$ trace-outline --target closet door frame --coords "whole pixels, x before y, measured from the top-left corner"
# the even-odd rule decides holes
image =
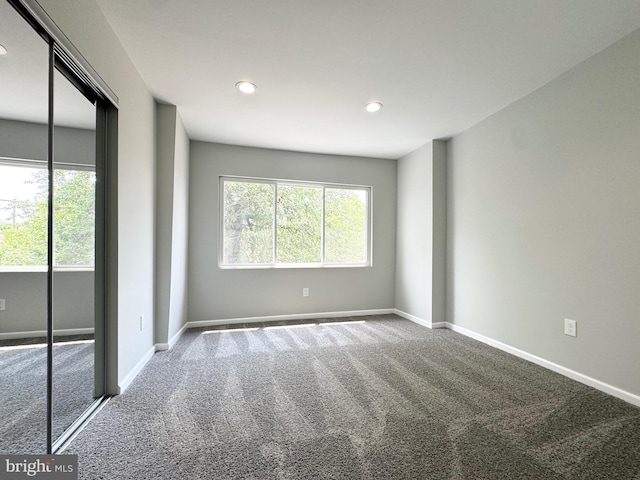
[[[47,323],[47,454],[61,452],[75,434],[95,413],[111,394],[118,394],[117,375],[117,257],[117,132],[118,98],[39,4],[34,0],[7,0],[47,43],[49,48],[48,83],[48,153],[47,158],[49,178],[48,228]],[[56,69],[77,87],[96,107],[96,221],[95,292],[95,311],[94,320],[95,352],[94,395],[97,399],[58,439],[52,438],[53,358],[53,276],[54,270],[53,231],[54,120],[54,73]]]

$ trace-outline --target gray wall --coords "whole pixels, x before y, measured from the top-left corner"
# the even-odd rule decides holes
[[[0,119],[0,157],[4,157],[20,159],[47,161],[47,151],[48,133],[46,125],[5,119]],[[95,165],[95,130],[61,127],[57,126],[55,130],[55,162],[61,162],[85,165]]]
[[[396,180],[396,161],[311,154],[229,146],[192,141],[190,171],[189,267],[189,320],[194,321],[277,315],[381,309],[394,308]],[[219,175],[236,175],[368,185],[373,186],[373,267],[368,268],[228,269],[222,270],[218,267]],[[303,286],[310,289],[309,297],[302,297]]]
[[[448,146],[448,198],[447,321],[640,396],[640,247],[640,60],[640,31],[635,32],[533,93],[451,140]],[[563,335],[563,318],[577,319],[577,339]]]
[[[157,155],[156,178],[156,246],[155,269],[156,278],[155,287],[155,307],[154,342],[167,344],[168,340],[169,310],[170,306],[171,280],[172,221],[173,215],[173,179],[175,143],[175,125],[176,107],[171,105],[157,104],[156,109],[156,149]]]
[[[432,286],[431,272],[432,262],[431,250],[432,246],[432,195],[433,191],[432,152],[432,143],[430,142],[398,160],[397,173],[397,225],[396,240],[397,250],[396,255],[395,298],[395,307],[403,312],[419,318],[427,322],[431,322],[431,311],[432,301],[430,293]]]
[[[3,157],[47,161],[48,130],[46,125],[7,119],[0,119],[0,156]]]
[[[173,183],[174,192],[173,199],[172,244],[171,271],[171,286],[168,337],[170,342],[187,322],[188,308],[188,242],[189,194],[190,142],[178,111],[176,111],[175,120],[174,178]]]
[[[117,376],[119,385],[127,383],[147,353],[153,348],[154,288],[154,263],[155,217],[154,213],[155,153],[155,117],[154,100],[95,0],[38,0],[42,6],[119,98],[118,131],[117,201],[118,261],[117,316],[113,313],[111,320],[117,322],[117,342],[109,342],[111,351],[117,349]],[[139,318],[144,317],[143,330],[139,330]]]
[[[446,237],[446,142],[438,140],[434,140],[398,160],[398,203],[397,207],[395,300],[397,309],[426,324],[445,323],[445,259]]]
[[[23,337],[40,335],[46,330],[47,318],[47,272],[0,272],[0,298],[6,299],[6,310],[0,312],[0,339],[8,334],[25,333]],[[93,328],[94,312],[94,271],[78,272],[54,272],[54,330],[79,329]]]
[[[157,153],[156,220],[156,307],[155,340],[156,344],[168,344],[170,339],[181,330],[187,319],[187,239],[188,197],[189,141],[176,107],[172,105],[157,104]]]

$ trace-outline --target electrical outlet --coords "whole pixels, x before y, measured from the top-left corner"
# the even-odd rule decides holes
[[[4,311],[6,307],[5,299],[0,299],[0,311]]]
[[[143,325],[144,315],[140,315],[139,318],[139,327],[141,333],[143,330]]]
[[[569,336],[576,337],[577,335],[577,322],[574,320],[569,319],[565,319],[564,322],[564,333]]]
[[[309,295],[309,288],[303,288],[303,297],[308,297]]]

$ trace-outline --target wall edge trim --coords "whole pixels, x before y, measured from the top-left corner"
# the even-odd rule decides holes
[[[174,334],[172,338],[166,343],[155,343],[155,352],[166,351],[171,349],[175,345],[187,328],[186,322],[179,331]]]
[[[636,406],[640,407],[640,396],[634,394],[591,377],[514,347],[460,326],[446,322],[446,328],[479,341],[488,345],[536,364],[586,385],[623,400]]]
[[[20,339],[29,338],[46,337],[47,333],[46,330],[36,330],[38,331],[15,332],[0,333],[0,340]],[[76,328],[74,329],[54,329],[53,336],[66,336],[77,335],[94,334],[94,328]]]
[[[143,370],[146,365],[150,360],[154,354],[156,350],[155,345],[150,348],[140,360],[128,374],[119,383],[118,390],[118,394],[124,393],[138,374]]]
[[[301,313],[297,313],[282,315],[268,315],[260,317],[249,317],[227,318],[216,320],[198,320],[185,323],[185,328],[211,327],[219,325],[232,325],[238,323],[274,322],[281,320],[312,320],[320,318],[360,317],[366,315],[383,315],[396,312],[393,308],[381,308],[373,310],[352,310],[340,312]]]
[[[168,349],[170,349],[174,347],[177,342],[183,334],[187,329],[187,323],[185,323],[178,332],[175,333],[171,339],[169,339],[168,345]]]
[[[357,316],[374,315],[388,314],[395,313],[395,309],[376,309],[372,310],[361,310],[349,311],[327,312],[299,314],[292,314],[265,316],[251,317],[240,317],[236,318],[212,320],[190,321],[186,323],[183,329],[233,324],[242,323],[252,323],[287,320],[310,319],[333,318],[337,318]]]
[[[387,314],[392,313],[420,325],[431,329],[440,328],[446,328],[543,367],[634,405],[640,407],[640,396],[611,385],[586,375],[496,340],[463,327],[447,322],[439,322],[433,323],[398,309],[378,309],[370,310],[279,315],[273,316],[249,317],[213,320],[195,321],[188,322],[173,336],[168,344],[155,344],[120,383],[118,394],[123,393],[135,378],[143,369],[152,357],[155,352],[171,349],[187,329],[193,328],[231,324],[297,319],[335,318],[357,316]]]
[[[429,321],[408,313],[398,309],[394,309],[394,313],[399,316],[405,319],[409,320],[413,322],[431,329],[435,329],[446,328],[446,322],[431,322]]]

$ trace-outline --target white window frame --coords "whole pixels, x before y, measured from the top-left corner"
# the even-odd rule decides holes
[[[373,266],[373,187],[365,185],[346,184],[284,179],[278,179],[242,176],[220,175],[218,185],[219,192],[218,251],[218,266],[222,269],[286,269],[309,268],[360,268]],[[224,222],[225,218],[224,205],[224,185],[225,181],[234,182],[258,183],[274,185],[273,238],[272,263],[230,264],[224,263]],[[277,202],[279,185],[284,186],[323,188],[322,199],[321,261],[317,263],[277,263]],[[325,262],[325,189],[340,189],[365,191],[367,196],[366,221],[366,261],[361,263],[346,263],[342,264]]]

